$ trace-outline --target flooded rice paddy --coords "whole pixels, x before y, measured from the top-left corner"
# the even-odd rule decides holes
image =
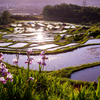
[[[80,48],[76,50],[69,52],[59,54],[49,55],[45,55],[50,59],[46,60],[46,67],[45,65],[44,70],[51,71],[57,70],[60,69],[71,66],[76,66],[88,63],[97,62],[95,61],[100,61],[100,45],[94,45],[96,46],[91,46]],[[97,77],[99,77],[100,75],[100,66],[95,67],[91,68],[90,68],[79,71],[71,75],[71,79],[75,80],[90,81],[97,81]],[[33,56],[30,57],[34,57],[34,59],[33,63],[30,65],[30,69],[37,70],[39,70],[39,66],[37,62],[41,61],[41,56],[37,55]],[[27,64],[24,63],[27,61],[27,55],[19,55],[19,61],[18,65],[21,67],[22,66],[27,69]],[[4,61],[9,63],[12,64],[13,64],[13,59],[17,58],[15,54],[4,54]]]
[[[76,25],[68,23],[64,23],[65,24],[63,27],[63,23],[60,22],[56,22],[38,21],[33,21],[27,22],[29,21],[24,21],[22,22],[15,23],[10,25],[14,27],[14,30],[12,34],[8,34],[3,32],[0,32],[3,34],[2,38],[5,39],[11,40],[14,42],[4,43],[0,43],[0,49],[3,50],[13,50],[17,48],[23,48],[20,50],[27,51],[28,49],[32,49],[34,51],[39,51],[44,50],[51,51],[59,49],[62,49],[67,47],[79,45],[78,43],[72,43],[62,46],[57,45],[53,43],[54,39],[54,37],[58,34],[60,34],[60,36],[64,36],[69,37],[72,35],[67,34],[67,30],[70,28],[82,27],[81,25]],[[83,64],[90,63],[98,61],[100,61],[100,45],[96,45],[94,46],[90,46],[79,48],[70,52],[62,53],[61,54],[47,55],[48,59],[49,58],[46,62],[47,66],[45,66],[44,70],[51,71],[60,69],[71,66],[77,66]],[[98,65],[97,67],[86,69],[73,74],[72,74],[71,78],[76,80],[91,81],[96,81],[98,76],[100,75],[99,72],[100,69]],[[37,61],[38,63],[41,59],[42,58],[38,55],[36,55],[35,54],[33,63],[30,65],[30,69],[37,70],[38,70],[38,66]],[[18,62],[19,67],[24,66],[22,67],[27,68],[27,64],[24,63],[27,61],[27,55],[19,55],[19,64]],[[13,64],[13,59],[17,58],[15,54],[4,54],[4,61],[9,63],[12,64]],[[100,43],[100,39],[90,39],[92,40],[88,40],[85,44],[89,44]]]
[[[89,81],[96,81],[97,82],[98,81],[97,78],[98,77],[100,76],[100,66],[96,66],[96,67],[89,68],[76,72],[71,75],[71,79],[76,80]]]
[[[85,44],[89,44],[100,43],[100,39],[92,39],[88,40]]]
[[[22,47],[23,47],[29,43],[17,43],[15,44],[7,47],[17,48]]]
[[[54,49],[55,49],[55,50],[59,48],[59,49],[62,48],[61,49],[68,46],[72,45],[73,44],[69,44],[61,47],[59,45],[57,45],[53,44],[54,40],[54,37],[58,35],[59,33],[63,38],[64,34],[66,37],[72,36],[67,34],[67,30],[70,28],[76,28],[77,25],[68,23],[57,22],[43,21],[21,21],[23,22],[19,22],[11,24],[12,27],[14,27],[14,29],[12,33],[10,34],[3,34],[2,38],[5,39],[14,41],[11,43],[13,44],[5,43],[0,43],[0,46],[6,46],[5,51],[8,47],[8,50],[11,50],[11,48],[22,48],[22,50],[27,51],[28,48],[35,49],[33,50],[39,51],[45,49],[50,49],[50,51]],[[75,43],[76,45],[78,44],[76,43]],[[81,27],[83,26],[78,26]],[[19,43],[14,43],[17,42]],[[31,42],[32,44],[29,43]],[[40,45],[43,44],[45,45]],[[28,47],[25,46],[27,45]],[[2,47],[1,48],[2,50]],[[3,48],[4,50],[4,47]]]
[[[99,53],[100,49],[100,45],[94,45],[96,46],[91,46],[80,48],[76,50],[69,52],[58,54],[51,55],[47,55],[48,58],[50,58],[46,61],[47,65],[48,66],[45,66],[44,70],[48,70],[48,71],[61,69],[67,67],[71,66],[75,66],[83,64],[90,63],[98,61],[100,61],[100,51]],[[31,66],[30,65],[30,69],[35,69],[33,70],[37,69],[38,71],[38,66],[37,62],[41,60],[41,57],[37,55],[38,56],[34,56],[34,60]],[[4,54],[4,61],[8,62],[9,63],[13,64],[12,59],[17,57],[16,56],[15,54]],[[26,66],[25,62],[27,59],[27,55],[20,55],[19,60],[19,66],[25,66],[23,67],[27,68],[27,64]]]
[[[7,46],[13,43],[0,43],[0,46]]]

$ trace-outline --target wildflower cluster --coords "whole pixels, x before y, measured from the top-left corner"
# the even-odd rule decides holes
[[[3,62],[3,55],[4,54],[0,53],[0,72],[2,77],[0,77],[0,83],[6,84],[6,83],[9,79],[12,83],[13,79],[13,75],[9,72],[8,71],[7,67],[6,66]]]
[[[45,51],[42,51],[40,55],[41,56],[42,56],[41,62],[40,60],[38,63],[42,68],[42,65],[44,70],[44,66],[46,66],[45,60],[49,59],[48,58],[47,56],[46,58]]]
[[[13,59],[13,65],[14,63],[17,67],[18,65],[18,63],[20,51],[16,49],[16,58]]]
[[[32,57],[30,57],[30,54],[33,54],[32,49],[28,49],[27,54],[28,59],[27,60],[25,63],[32,64],[32,61],[35,59]]]
[[[31,77],[30,79],[29,74],[29,67],[31,63],[32,65],[32,61],[35,59],[32,57],[30,57],[30,54],[33,54],[32,49],[28,49],[27,53],[27,57],[28,57],[26,62],[25,62],[27,65],[27,71],[28,69],[27,74],[27,78],[28,80],[32,80],[33,82],[34,78]]]
[[[32,61],[35,59],[33,57],[29,57],[25,63],[33,64],[32,63]]]

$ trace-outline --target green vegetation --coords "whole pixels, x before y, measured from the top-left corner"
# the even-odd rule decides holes
[[[96,7],[90,7],[92,6],[87,7],[81,6],[70,4],[69,5],[65,3],[58,5],[50,6],[52,5],[49,5],[45,6],[42,13],[43,13],[44,19],[49,20],[60,21],[74,23],[85,23],[89,22],[91,23],[98,22],[100,21],[99,17],[100,19],[100,15],[99,11],[100,13],[100,8]]]
[[[30,52],[27,52],[27,55],[28,59],[25,63],[27,64],[27,69],[21,68],[18,67],[19,53],[14,50],[12,51],[4,50],[0,50],[1,52],[10,53],[16,53],[16,57],[17,59],[13,62],[16,66],[5,63],[7,67],[4,66],[4,62],[1,61],[2,57],[0,54],[0,100],[99,100],[100,98],[100,78],[98,78],[98,83],[94,82],[90,82],[74,81],[70,79],[71,74],[80,70],[100,65],[100,62],[95,62],[91,64],[86,64],[78,66],[65,68],[60,70],[54,71],[43,71],[45,63],[45,61],[41,62],[37,62],[39,63],[39,71],[35,70],[29,70],[29,66],[32,62],[30,58]],[[49,6],[51,5],[46,6],[43,11],[44,18],[47,20],[51,20],[53,17],[53,20],[65,21],[74,22],[89,22],[94,20],[94,22],[95,22],[99,21],[100,13],[99,15],[100,8],[92,7],[82,7],[70,4],[71,5],[64,4],[60,4],[62,5]],[[57,53],[70,51],[79,48],[86,46],[95,45],[97,44],[92,44],[80,45],[81,44],[85,43],[88,39],[95,38],[100,38],[100,35],[99,24],[96,25],[88,27],[78,27],[74,29],[68,29],[68,30],[65,34],[72,35],[69,37],[64,36],[64,38],[62,38],[59,33],[59,35],[55,36],[55,40],[54,42],[55,44],[64,45],[75,42],[75,43],[79,43],[79,45],[73,47],[66,47],[65,49],[61,50],[60,49],[53,51],[49,51],[46,53]],[[0,24],[2,24],[2,26],[0,26],[0,31],[3,32],[7,32],[7,34],[12,33],[14,28],[9,25],[7,25],[14,21],[10,19],[12,18],[18,19],[22,20],[37,19],[37,15],[36,17],[30,16],[10,16],[9,12],[5,11],[2,15],[0,19]],[[10,73],[4,74],[3,72],[4,69],[9,69],[9,72],[13,74],[13,81],[9,80],[6,75]],[[0,40],[2,40],[7,42],[10,40],[2,39],[3,34],[0,34]],[[2,79],[3,73],[6,80],[6,82],[7,83],[3,84],[5,80],[2,80]],[[42,51],[43,60],[47,59]],[[33,55],[41,53],[39,52],[35,52]],[[26,54],[26,52],[21,52],[21,54]],[[16,41],[12,44],[18,43],[18,41]],[[31,44],[31,42],[27,45]],[[100,44],[100,43],[98,43],[99,46]]]
[[[64,68],[58,71],[59,70],[52,72],[52,76],[55,76],[63,78],[70,78],[72,73],[82,70],[87,68],[94,67],[98,65],[100,65],[100,62],[95,62],[93,63],[89,64],[91,63],[80,65],[81,66],[70,67]]]
[[[65,68],[60,70],[54,71],[42,71],[43,68],[44,67],[39,64],[39,71],[35,70],[29,70],[29,66],[32,59],[27,62],[28,68],[27,70],[22,67],[23,68],[19,68],[17,64],[17,62],[19,58],[18,54],[15,56],[17,57],[16,61],[14,61],[15,66],[7,63],[5,63],[7,68],[9,71],[9,72],[13,74],[13,81],[9,80],[8,79],[6,83],[3,82],[5,81],[0,80],[0,99],[3,100],[40,100],[77,100],[99,100],[100,98],[100,80],[98,77],[98,83],[94,82],[89,82],[75,81],[68,79],[73,72],[83,69],[91,67],[98,65],[100,65],[100,62],[96,62],[91,64],[85,64],[80,66]],[[30,53],[29,51],[28,54],[28,58],[29,60]],[[46,54],[43,53],[41,53],[44,58],[44,56]],[[2,70],[0,74],[2,75]],[[0,63],[3,65],[5,64]],[[47,59],[46,56],[45,59]]]
[[[97,25],[89,26],[77,27],[73,29],[69,28],[71,29],[68,29],[66,33],[63,34],[67,35],[71,35],[69,37],[65,36],[64,40],[63,38],[62,40],[60,35],[61,33],[56,36],[55,36],[54,40],[56,40],[54,42],[55,44],[64,45],[71,43],[77,43],[82,44],[86,42],[87,40],[91,39],[95,39],[96,38],[100,39],[100,33],[99,24],[95,24]]]
[[[95,30],[95,31],[90,33],[89,35],[94,37],[94,38],[98,36],[99,34],[100,36],[100,30]]]
[[[54,41],[53,43],[60,45],[58,46],[63,46],[68,44],[71,43],[78,43],[80,44],[72,47],[67,47],[62,49],[58,49],[53,51],[47,51],[47,54],[54,53],[59,53],[64,52],[71,51],[75,49],[80,48],[86,46],[93,45],[95,44],[92,44],[80,45],[83,44],[87,41],[92,38],[92,39],[95,38],[93,39],[98,38],[100,38],[99,31],[100,33],[99,28],[99,24],[95,24],[97,25],[89,26],[77,27],[73,29],[71,29],[71,28],[66,31],[68,32],[62,33],[57,33],[59,34],[54,37]],[[4,25],[0,26],[1,27],[0,30],[1,31],[0,38],[3,42],[12,42],[12,44],[18,43],[21,41],[14,41],[13,43],[13,40],[2,39],[3,34],[2,33],[2,32],[6,32],[6,34],[12,34],[14,29],[15,28],[10,25],[5,27],[6,26],[2,26]],[[1,52],[6,53],[16,53],[16,49],[15,51],[12,47],[13,50],[10,51],[10,49],[6,50],[0,50]],[[19,48],[18,49],[20,50],[25,48],[26,50],[31,43],[32,45],[32,42],[28,43],[26,46]],[[65,35],[63,39],[62,40],[62,36],[60,35],[64,34]],[[39,54],[41,52],[35,52],[35,54]],[[27,53],[23,51],[23,52],[20,53],[25,54]],[[68,35],[69,35],[69,37],[65,36]],[[62,31],[64,30],[66,29],[62,29]],[[27,44],[27,41],[23,41],[26,42]],[[98,43],[97,43],[98,45],[100,44]],[[4,46],[7,47],[9,46]]]
[[[41,15],[37,16],[31,15],[32,16],[27,15],[23,16],[21,15],[11,15],[11,18],[17,20],[43,20],[43,16]]]
[[[14,22],[14,19],[9,18],[11,17],[11,13],[10,15],[9,11],[4,11],[1,16],[0,19],[0,25],[6,25],[10,23]]]
[[[2,39],[2,37],[4,34],[2,33],[8,34],[12,34],[14,29],[13,27],[1,25],[0,28],[0,33],[1,31],[0,36],[0,40],[2,40],[4,42],[12,42],[12,40]]]

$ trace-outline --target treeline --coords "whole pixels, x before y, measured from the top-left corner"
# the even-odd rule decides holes
[[[14,20],[45,20],[56,21],[60,21],[74,23],[84,23],[82,22],[88,23],[86,22],[96,23],[100,21],[100,8],[96,7],[94,7],[88,6],[90,7],[81,6],[70,4],[69,5],[64,3],[63,4],[57,5],[52,6],[50,5],[45,6],[42,12],[42,16],[43,14],[42,18],[40,14],[40,16],[33,16],[25,15],[27,16],[19,15],[15,15],[15,16],[10,14],[9,11],[4,11],[0,17],[0,25],[6,25],[12,22],[14,22]]]
[[[31,15],[32,16],[28,15],[11,15],[9,11],[4,11],[0,17],[0,25],[6,25],[12,23],[16,20],[43,20],[43,16],[41,15],[37,16]]]
[[[45,6],[42,13],[43,13],[45,19],[48,20],[55,20],[60,21],[75,22],[92,22],[90,21],[95,22],[100,21],[100,8],[96,7],[90,7],[92,6],[87,7],[81,6],[70,4],[69,5],[64,3],[63,4],[57,5],[52,6],[50,5]]]
[[[0,25],[6,25],[15,21],[15,20],[11,18],[11,15],[9,11],[4,11],[0,17]]]
[[[42,18],[32,15],[12,15],[11,18],[17,20],[42,20],[44,18],[40,17]]]

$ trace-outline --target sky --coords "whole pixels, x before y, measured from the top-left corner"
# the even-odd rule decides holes
[[[65,3],[63,2],[67,3],[71,3],[70,2],[72,3],[77,2],[82,2],[84,0],[0,0],[0,3],[31,3],[29,2],[38,3]]]
[[[48,4],[52,5],[64,3],[70,4],[68,3],[73,4],[82,5],[83,4],[83,0],[0,0],[1,5],[2,3],[5,4],[6,3],[7,4],[11,3],[12,4],[17,4],[15,5],[20,4],[30,4],[28,3],[33,4]],[[90,5],[97,6],[95,5],[100,6],[100,0],[86,0],[87,4],[88,5]]]

